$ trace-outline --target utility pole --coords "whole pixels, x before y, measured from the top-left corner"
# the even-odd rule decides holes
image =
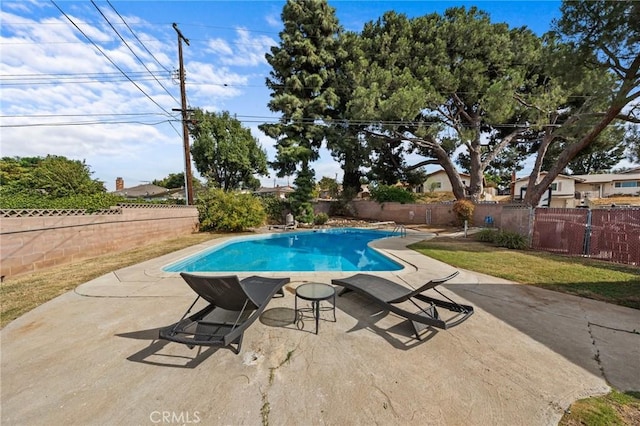
[[[193,190],[190,153],[188,127],[188,113],[186,99],[185,78],[185,74],[183,62],[182,41],[184,41],[189,47],[189,40],[183,36],[176,23],[173,23],[173,27],[177,33],[178,39],[179,68],[179,72],[181,95],[181,106],[183,134],[184,155],[185,163],[185,188],[187,205],[193,205],[194,201],[193,196]]]

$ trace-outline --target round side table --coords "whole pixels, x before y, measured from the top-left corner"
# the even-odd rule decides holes
[[[320,311],[333,311],[333,322],[336,322],[335,309],[336,296],[335,289],[333,286],[323,283],[307,283],[301,285],[296,288],[295,299],[295,314],[296,324],[301,323],[303,329],[304,327],[303,317],[305,319],[305,313],[310,312],[313,318],[315,318],[315,334],[318,334]],[[312,302],[311,303],[311,308],[298,308],[298,298]],[[330,299],[332,299],[332,306],[320,308],[320,302]]]

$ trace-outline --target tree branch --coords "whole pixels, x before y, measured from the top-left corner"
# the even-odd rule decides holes
[[[525,127],[515,129],[512,133],[502,138],[501,142],[496,145],[481,163],[481,169],[484,170],[488,167],[489,163],[495,159],[500,152],[507,146],[518,136],[522,134],[526,129]]]
[[[539,107],[535,105],[533,105],[525,101],[519,94],[515,93],[513,96],[516,101],[527,108],[529,108],[537,110],[542,113],[546,114],[549,111],[546,111]]]
[[[409,171],[414,170],[427,165],[438,165],[440,164],[438,160],[436,159],[433,159],[429,160],[425,160],[413,165],[406,168],[405,170]]]
[[[624,68],[615,54],[609,50],[607,46],[602,43],[599,46],[607,56],[609,63],[611,67],[620,77],[624,79],[624,75],[628,74],[629,70],[628,68]]]
[[[466,112],[464,108],[464,103],[459,97],[456,93],[452,93],[452,97],[454,100],[458,105],[458,110],[463,117],[470,123],[476,124],[475,123],[475,119]]]

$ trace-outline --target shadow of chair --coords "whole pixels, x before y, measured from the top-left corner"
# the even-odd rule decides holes
[[[432,280],[416,289],[409,288],[384,278],[367,274],[357,274],[350,277],[332,280],[332,284],[342,286],[341,296],[348,292],[353,291],[373,302],[384,310],[392,312],[408,320],[413,328],[416,339],[421,340],[421,334],[425,329],[432,327],[443,329],[448,329],[463,322],[473,314],[474,310],[472,306],[460,304],[452,300],[437,289],[436,287],[458,275],[458,270],[449,276]],[[432,290],[447,300],[430,297],[422,294],[428,290]],[[442,317],[439,308],[454,313],[451,317],[446,319]]]
[[[209,276],[181,273],[182,277],[198,296],[179,321],[171,325],[160,329],[158,335],[160,339],[184,344],[191,348],[198,346],[206,346],[229,347],[240,353],[244,331],[258,319],[271,299],[277,295],[283,298],[284,294],[282,287],[289,282],[289,278],[270,278],[254,276],[239,280],[237,276]],[[187,316],[201,297],[209,304],[205,308],[188,317]]]

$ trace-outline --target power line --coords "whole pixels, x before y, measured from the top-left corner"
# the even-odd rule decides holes
[[[163,121],[153,122],[129,121],[97,121],[75,122],[65,122],[43,123],[12,124],[0,124],[0,128],[18,128],[41,127],[50,127],[73,126],[101,125],[128,124],[155,126],[167,123],[172,125],[174,121],[181,121],[179,120],[161,120]]]
[[[103,13],[93,0],[91,0],[92,5],[94,6],[105,20],[120,39],[134,56],[138,60],[154,79],[170,97],[172,97],[176,103],[180,103],[178,101],[166,88],[149,69],[146,64],[142,60],[129,45],[127,42],[120,34],[105,15]]]
[[[13,74],[11,75],[0,75],[0,85],[13,86],[35,84],[57,84],[59,80],[63,80],[70,79],[77,75],[79,79],[84,76],[84,72],[77,74],[58,74],[62,77],[57,77],[57,74],[41,74],[43,78],[37,78],[38,74],[25,74],[27,81],[6,83],[2,81],[6,77],[10,77],[8,81],[21,80],[20,75]],[[215,86],[235,88],[261,88],[268,89],[267,85],[251,84],[241,84],[214,82],[187,82],[191,86]],[[83,80],[63,81],[62,84],[75,83],[114,82],[127,81],[126,79],[118,78],[122,75],[118,73],[96,73],[96,75],[103,74],[104,79],[100,80]],[[468,95],[483,96],[486,92],[474,92],[456,91],[455,93],[459,95]],[[593,98],[593,95],[567,95],[567,98],[576,99],[586,99]],[[136,77],[136,81],[147,81],[155,78],[150,77],[146,78],[142,77]],[[53,82],[43,81],[37,82],[41,79],[57,80]],[[316,89],[312,87],[303,87],[300,89]],[[279,85],[273,87],[285,88],[285,85]],[[145,72],[136,72],[134,73],[147,75]],[[331,86],[335,88],[340,88],[340,86]],[[87,79],[91,77],[87,75]],[[130,72],[128,73],[131,74],[135,72]]]
[[[255,33],[269,34],[277,36],[280,33],[275,31],[270,31],[250,29],[244,27],[235,27],[219,26],[188,23],[180,23],[180,25],[187,27],[196,27],[217,29],[232,30],[237,31],[238,28],[248,32]],[[26,26],[43,25],[65,25],[64,23],[58,22],[36,22],[38,23],[30,22],[3,22],[3,25],[16,25],[14,26],[22,25]],[[172,24],[172,22],[145,22],[144,25],[150,25],[161,27]],[[97,25],[97,22],[84,21],[89,25]],[[142,23],[138,24],[132,24],[135,25],[143,25]],[[122,25],[121,23],[116,25]]]
[[[161,63],[138,37],[133,30],[124,19],[111,3],[109,0],[106,1],[109,5],[127,27],[131,33],[139,43],[159,65],[167,72],[172,73],[172,71],[170,70]]]
[[[54,0],[50,0],[51,2],[88,41],[116,68],[140,91],[150,100],[168,115],[171,115],[171,113],[158,103],[150,96],[136,83],[127,75],[125,71],[120,68],[86,33],[84,33],[78,26],[55,2]]]
[[[99,116],[103,117],[112,116],[165,116],[165,114],[155,113],[150,112],[146,113],[97,113],[75,114],[41,114],[19,115],[0,115],[0,118],[32,118],[55,117],[76,117]]]
[[[77,73],[36,73],[14,74],[0,74],[0,78],[4,78],[7,77],[12,78],[17,77],[21,78],[25,77],[32,78],[46,78],[58,78],[86,76],[111,76],[115,75],[119,76],[122,74],[118,72],[96,72],[92,73],[88,72],[79,72]],[[129,74],[142,74],[146,75],[148,73],[144,71],[129,71]],[[154,70],[151,72],[158,73],[163,72],[159,70]]]
[[[314,124],[327,127],[334,126],[363,128],[362,127],[402,126],[413,127],[447,124],[437,120],[422,121],[416,120],[386,120],[364,119],[351,119],[325,120],[314,118],[284,119],[280,117],[236,114],[233,116],[243,123],[286,124]],[[95,116],[99,117],[118,116],[145,116],[164,115],[159,113],[126,113],[114,114],[110,113],[102,114],[44,114],[22,115],[1,115],[0,118],[50,118]],[[114,121],[102,121],[59,123],[36,123],[17,125],[4,125],[0,127],[22,127],[56,125],[109,124],[114,123]],[[529,128],[537,126],[548,127],[552,124],[512,123],[492,123],[491,128]],[[156,123],[170,122],[171,123],[181,120],[174,114],[171,120],[167,120]],[[591,128],[591,126],[576,124],[572,128]],[[138,121],[118,121],[118,123],[141,123]],[[460,124],[464,128],[474,128],[474,125]],[[557,124],[552,127],[563,127]]]
[[[88,41],[92,43],[101,54],[110,62],[140,91],[150,100],[169,116],[172,114],[168,111],[150,96],[137,84],[101,49],[91,38],[87,36],[69,16],[56,4],[54,0],[50,0],[51,2],[72,24]],[[169,123],[175,132],[179,135],[179,133],[172,123]]]
[[[16,74],[8,74],[0,75],[0,85],[5,86],[38,85],[62,84],[106,83],[128,81],[123,77],[122,73],[112,73],[102,72],[100,73],[68,73]],[[139,81],[145,81],[155,79],[158,77],[149,77],[147,72],[141,72],[129,71],[129,77]],[[172,75],[167,75],[161,78],[169,80]],[[151,71],[157,73],[164,73],[164,71]]]
[[[117,78],[97,80],[93,79],[81,80],[73,80],[61,81],[57,80],[49,81],[36,81],[14,82],[4,82],[0,81],[0,86],[21,86],[44,85],[79,84],[91,84],[112,83],[125,82],[130,80],[123,77]],[[154,81],[155,79],[150,77],[146,78],[139,78],[135,80],[139,82],[146,81]]]

